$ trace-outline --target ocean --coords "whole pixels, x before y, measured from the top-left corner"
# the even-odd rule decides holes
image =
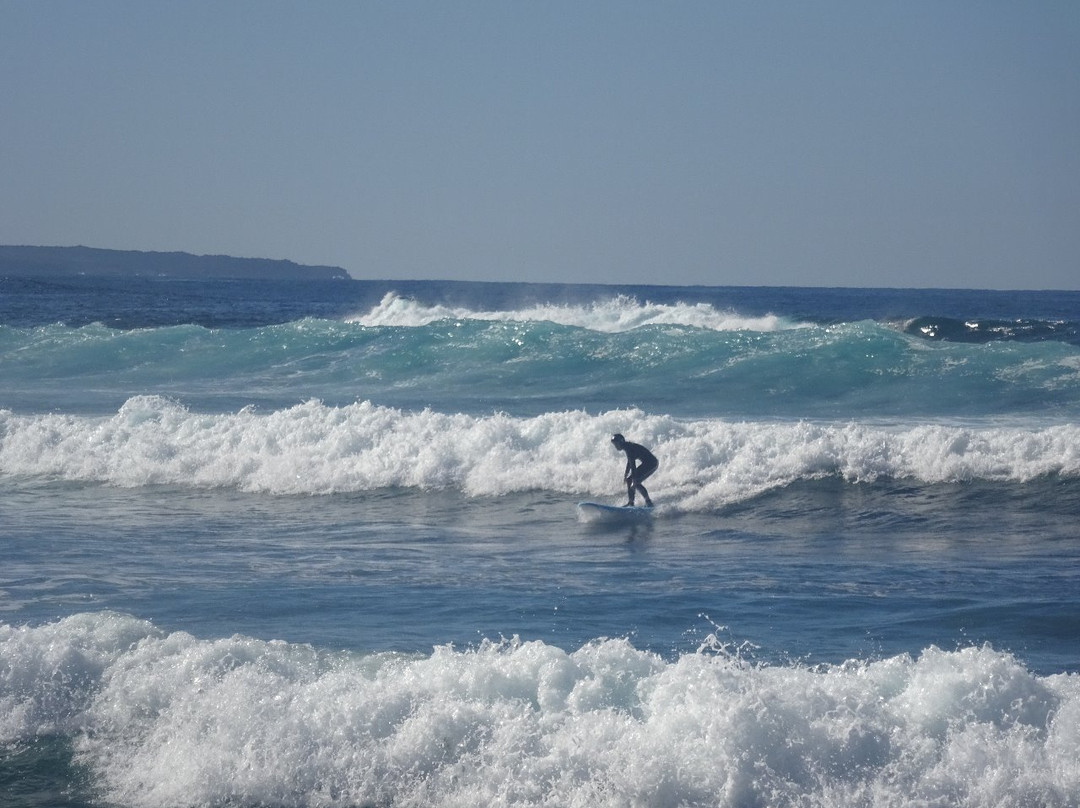
[[[1080,806],[1080,292],[560,285],[399,281],[191,281],[79,277],[0,279],[0,800],[11,808],[119,806]],[[591,518],[578,502],[623,503],[623,457],[609,442],[615,432],[652,449],[661,467],[646,483],[656,507],[644,515]]]

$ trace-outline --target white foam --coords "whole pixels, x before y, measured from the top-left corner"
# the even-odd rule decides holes
[[[133,617],[84,614],[37,628],[0,627],[0,696],[6,741],[60,731],[70,734],[95,786],[110,803],[133,806],[260,805],[831,805],[1074,805],[1080,797],[1080,675],[1035,676],[1013,657],[984,646],[812,668],[750,664],[711,641],[697,652],[666,660],[619,640],[597,640],[571,652],[540,642],[490,642],[466,651],[442,646],[426,656],[325,654],[304,646],[239,637],[204,641],[183,633],[163,634]]]
[[[97,418],[55,414],[26,416],[0,410],[0,474],[134,486],[162,484],[198,487],[225,487],[275,494],[322,494],[401,487],[429,490],[458,489],[469,496],[494,496],[544,489],[591,499],[620,495],[621,457],[609,444],[610,434],[620,432],[651,447],[662,463],[649,488],[670,507],[707,511],[799,480],[836,476],[855,483],[871,483],[883,476],[932,483],[980,480],[1018,483],[1049,475],[1080,477],[1080,428],[1074,425],[969,427],[939,424],[896,426],[794,422],[729,422],[717,419],[680,420],[626,409],[593,415],[582,411],[553,412],[530,418],[401,411],[364,402],[333,408],[316,401],[264,414],[248,408],[233,414],[198,414],[162,397],[142,396],[131,398],[113,417]]]
[[[743,330],[768,332],[797,327],[796,323],[774,315],[751,317],[717,309],[706,303],[657,304],[647,301],[642,303],[631,297],[620,295],[609,300],[580,305],[542,304],[522,309],[503,311],[479,311],[463,307],[423,304],[390,291],[369,313],[352,317],[347,320],[369,326],[420,327],[447,320],[472,320],[509,322],[546,322],[610,333],[622,332],[650,325],[674,325],[721,331]]]

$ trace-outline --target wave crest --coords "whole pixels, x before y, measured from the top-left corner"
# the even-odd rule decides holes
[[[131,616],[105,613],[78,615],[38,628],[0,626],[1,740],[11,743],[61,731],[73,739],[77,761],[111,802],[127,805],[404,804],[606,805],[639,804],[721,805],[1012,804],[1069,805],[1080,791],[1080,678],[1074,675],[1037,676],[1009,654],[975,647],[816,667],[756,665],[714,643],[669,661],[620,639],[598,639],[570,652],[539,641],[486,641],[468,650],[440,646],[427,655],[325,653],[307,646],[242,637],[206,641],[182,632],[166,634]]]
[[[706,303],[683,303],[665,304],[639,301],[634,297],[620,295],[607,300],[580,305],[541,304],[526,308],[504,311],[487,311],[441,304],[425,304],[389,291],[370,312],[346,319],[366,326],[421,327],[445,320],[470,320],[508,322],[546,322],[607,333],[618,333],[653,325],[682,326],[718,331],[734,331],[739,330],[769,332],[798,327],[798,323],[773,315],[750,317],[718,309]]]
[[[594,497],[617,495],[621,457],[608,445],[611,433],[622,432],[653,447],[662,464],[652,487],[671,508],[709,511],[801,480],[836,476],[855,483],[871,483],[880,478],[905,478],[924,483],[976,481],[1023,482],[1051,475],[1080,477],[1080,426],[1060,425],[1035,429],[1013,426],[974,428],[935,424],[896,426],[794,422],[732,422],[716,419],[681,420],[628,409],[593,415],[579,411],[546,413],[535,417],[488,416],[400,410],[363,402],[336,408],[315,401],[263,414],[251,407],[232,414],[195,414],[173,400],[152,396],[133,397],[111,418],[48,414],[27,416],[0,410],[0,474],[135,486],[162,484],[198,487],[227,487],[276,494],[326,494],[400,487],[429,490],[456,489],[469,496],[499,496],[536,489]]]

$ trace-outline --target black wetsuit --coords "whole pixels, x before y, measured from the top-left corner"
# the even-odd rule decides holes
[[[624,440],[619,448],[627,454],[627,464],[624,477],[627,484],[628,496],[628,505],[633,505],[635,501],[635,490],[641,492],[648,506],[652,505],[649,495],[642,482],[657,470],[659,463],[656,457],[647,449],[639,444]]]

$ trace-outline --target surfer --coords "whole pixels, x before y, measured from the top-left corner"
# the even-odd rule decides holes
[[[628,498],[627,508],[635,505],[635,491],[640,491],[643,496],[647,507],[652,507],[653,504],[646,489],[641,482],[655,472],[659,464],[657,458],[647,449],[643,446],[626,440],[622,434],[614,434],[611,441],[617,449],[626,453],[627,457],[627,463],[623,478],[627,484]]]

